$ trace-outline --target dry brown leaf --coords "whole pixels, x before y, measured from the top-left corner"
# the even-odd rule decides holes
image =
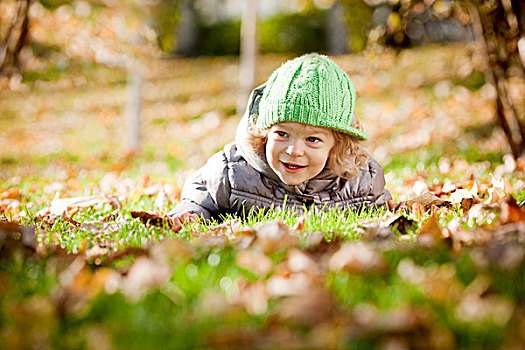
[[[451,207],[451,202],[447,200],[442,199],[436,196],[430,192],[426,192],[421,195],[406,202],[406,205],[410,208],[416,203],[422,205],[425,211],[430,209],[434,205],[438,207]]]
[[[269,278],[266,287],[268,294],[273,297],[282,297],[287,296],[300,295],[308,293],[314,282],[307,273],[299,272],[301,273],[294,273],[287,275],[279,275],[275,274]]]
[[[291,272],[304,272],[313,275],[319,275],[321,272],[320,266],[317,264],[309,254],[298,249],[293,248],[288,252],[287,263],[289,268]]]
[[[52,221],[56,220],[56,218],[61,216],[72,217],[72,213],[74,213],[80,209],[99,206],[106,204],[110,204],[115,209],[122,207],[121,200],[115,196],[87,196],[85,197],[59,198],[52,201],[50,206],[39,211],[35,216],[38,218],[48,217]]]
[[[466,215],[474,205],[481,203],[481,200],[477,197],[472,197],[470,198],[463,198],[461,201],[462,215]]]
[[[422,204],[418,202],[414,202],[411,206],[411,211],[415,214],[416,214],[420,217],[424,216],[426,212],[425,206]],[[434,204],[432,204],[432,207],[434,207]]]
[[[162,226],[166,225],[170,227],[170,229],[174,231],[178,231],[182,228],[182,224],[178,221],[174,220],[171,220],[169,216],[160,213],[156,211],[130,211],[131,216],[134,218],[139,218],[142,223],[151,225],[156,226]]]
[[[305,224],[307,216],[307,212],[304,212],[297,220],[295,224],[292,229],[292,230],[300,232],[303,232],[305,228]]]
[[[109,268],[99,268],[93,271],[87,264],[85,259],[78,255],[65,270],[60,273],[59,278],[61,288],[56,291],[55,296],[59,314],[64,315],[80,312],[86,308],[90,299],[106,288],[107,282],[113,279],[120,279],[120,274],[114,270]]]
[[[225,246],[229,243],[229,239],[225,235],[208,232],[199,233],[195,238],[191,240],[191,244],[195,246],[212,247],[220,248]]]
[[[3,200],[7,199],[16,200],[20,200],[24,197],[23,196],[21,192],[18,188],[14,187],[5,191],[0,195],[0,199]]]
[[[249,234],[251,231],[248,230],[244,231],[239,230],[242,225],[241,221],[238,219],[232,219],[215,226],[209,228],[210,233],[226,235],[229,239],[239,235],[239,234],[244,235]]]
[[[33,227],[19,225],[15,223],[8,223],[0,222],[0,259],[8,258],[7,259],[20,253],[25,257],[33,255],[36,251],[37,244],[35,230]]]
[[[251,249],[247,249],[239,252],[236,257],[236,262],[239,267],[249,270],[254,272],[260,276],[266,276],[270,272],[273,267],[273,264],[271,259],[260,251]]]
[[[440,228],[438,217],[434,214],[425,221],[422,225],[420,231],[420,235],[429,235],[436,238],[440,238],[439,239],[443,237],[443,233],[441,227]]]
[[[239,300],[249,314],[258,315],[263,314],[267,311],[269,298],[264,281],[260,280],[250,283],[243,280],[239,284]]]
[[[156,226],[161,226],[165,223],[169,224],[169,222],[168,217],[156,211],[130,211],[131,216],[134,218],[139,218],[142,223],[146,224],[150,224]]]
[[[384,272],[387,267],[387,265],[380,253],[369,246],[361,243],[346,243],[335,253],[331,257],[329,261],[329,269],[333,271],[345,271],[351,273],[379,273]]]
[[[405,332],[423,327],[430,324],[432,319],[427,310],[410,306],[400,306],[398,308],[381,313],[377,323],[375,329],[379,331],[398,332]]]
[[[425,269],[425,278],[422,284],[423,286],[423,290],[428,296],[437,301],[444,304],[453,302],[459,299],[462,290],[462,286],[457,280],[454,267],[449,264],[444,264],[438,267],[431,266]]]
[[[290,248],[290,247],[299,245],[299,241],[298,237],[292,234],[288,226],[279,220],[268,222],[262,222],[252,227],[256,234],[256,238],[253,244],[261,249],[265,254],[269,254],[278,251]]]
[[[178,261],[187,262],[196,256],[196,253],[192,246],[187,242],[179,239],[166,239],[162,241],[157,243],[150,247],[149,251],[149,255],[155,260],[160,262],[163,264],[168,264],[174,261]]]
[[[144,256],[140,256],[135,261],[129,270],[126,276],[122,281],[121,288],[122,292],[132,301],[137,301],[147,290],[160,287],[169,281],[172,273],[170,265],[162,263]]]
[[[525,221],[525,207],[520,207],[516,201],[513,196],[508,196],[502,201],[501,206],[501,210],[500,223],[503,225],[510,223],[514,223],[521,222]]]
[[[486,200],[483,201],[484,204],[493,204],[505,197],[505,182],[503,178],[496,178],[494,175],[490,174],[491,175],[492,185],[487,191],[489,196]]]
[[[330,319],[336,314],[335,304],[332,295],[321,286],[316,286],[310,289],[306,293],[283,299],[275,308],[273,312],[279,319],[285,322],[290,322],[296,325],[307,326],[311,327],[317,325]]]

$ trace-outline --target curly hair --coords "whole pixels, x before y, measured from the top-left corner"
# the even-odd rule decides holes
[[[349,134],[332,129],[330,129],[334,137],[334,145],[329,153],[326,167],[332,170],[337,176],[348,179],[357,174],[360,168],[368,163],[369,157],[364,148],[361,140],[354,136]],[[252,125],[246,129],[245,135],[239,135],[238,141],[243,143],[252,151],[258,153],[264,153],[267,140],[268,129],[262,130],[258,130]],[[355,121],[353,126],[358,129],[362,130],[360,123]]]

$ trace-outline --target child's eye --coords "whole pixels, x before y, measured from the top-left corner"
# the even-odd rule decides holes
[[[286,132],[282,131],[276,131],[277,135],[281,137],[285,137],[287,135]]]
[[[307,137],[306,140],[307,142],[311,142],[313,143],[317,142],[321,142],[322,140],[316,137],[310,136],[312,137]]]

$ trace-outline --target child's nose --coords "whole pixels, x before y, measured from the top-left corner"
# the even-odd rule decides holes
[[[302,156],[304,153],[304,148],[300,141],[292,141],[287,148],[286,151],[289,155],[295,157]]]

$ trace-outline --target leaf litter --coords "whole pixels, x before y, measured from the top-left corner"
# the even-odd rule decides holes
[[[13,344],[50,344],[56,323],[81,320],[86,325],[75,328],[90,334],[84,344],[94,337],[107,340],[106,345],[114,344],[119,334],[113,327],[91,321],[102,313],[96,304],[102,299],[122,294],[129,302],[126,309],[145,308],[145,301],[157,292],[169,299],[174,320],[180,314],[183,321],[174,328],[162,323],[171,339],[190,335],[176,331],[185,324],[198,328],[200,314],[220,319],[221,325],[200,331],[201,344],[217,347],[340,348],[369,341],[372,348],[456,348],[472,342],[474,347],[513,348],[525,341],[519,330],[523,323],[524,208],[511,196],[506,174],[523,172],[524,159],[513,160],[507,156],[487,182],[477,180],[488,167],[485,161],[471,164],[458,157],[440,158],[439,172],[452,178],[461,175],[462,181],[427,182],[425,171],[409,171],[416,178],[406,180],[402,189],[393,189],[408,199],[397,210],[358,220],[350,225],[358,242],[333,232],[309,232],[309,215],[297,218],[292,226],[279,219],[247,227],[235,219],[216,225],[173,227],[165,212],[177,200],[181,190],[145,177],[138,182],[119,177],[116,172],[107,173],[90,192],[104,194],[47,200],[31,204],[30,190],[14,188],[1,189],[0,206],[3,221],[9,226],[0,226],[1,280],[14,287],[1,306],[2,321],[7,320],[1,334]],[[362,117],[373,121],[379,118],[398,127],[377,127],[369,121],[373,153],[384,164],[395,154],[449,140],[451,128],[489,120],[489,87],[476,93],[460,86],[450,87],[443,101],[450,113],[443,113],[442,105],[428,103],[420,92],[399,83],[400,106],[380,99],[382,91],[393,90],[380,82],[385,62],[397,62],[387,51],[376,67],[363,60],[349,68],[360,92],[365,92]],[[223,96],[233,95],[226,86],[227,93],[208,106],[209,99],[189,95],[190,104],[169,104],[176,121],[149,128],[155,138],[172,138],[172,130],[191,137],[183,142],[193,145],[184,153],[179,146],[167,141],[170,152],[193,166],[207,158],[203,153],[224,143],[224,136],[210,135],[211,142],[198,142],[213,123],[228,131],[237,122],[220,111],[206,111],[234,105]],[[53,290],[26,297],[16,287],[33,278],[14,278],[3,268],[21,260],[26,267],[37,261],[58,281]],[[177,66],[176,72],[190,72],[191,79],[175,74],[174,81],[184,89],[195,85],[191,60],[151,65],[148,84],[157,84],[157,77]],[[80,187],[71,175],[67,181],[49,184],[46,189],[50,195]],[[482,335],[496,333],[504,328],[507,340],[493,344]],[[483,143],[485,151],[501,147],[497,132]],[[151,119],[159,97],[150,91],[152,104],[147,101],[144,114]],[[414,67],[410,51],[399,55],[398,66]],[[264,59],[260,67],[269,72],[281,61],[280,57]],[[61,240],[68,235],[81,236],[76,250]],[[243,313],[258,320],[257,326],[239,326]],[[110,159],[113,169],[126,169],[130,159]],[[445,84],[450,77],[434,76],[433,71],[415,72]],[[40,115],[55,114],[53,108],[38,103],[35,108]],[[28,142],[8,140],[19,156]],[[89,103],[80,97],[75,113],[82,113]],[[204,112],[206,116],[186,125],[179,120],[192,118]],[[51,172],[75,173],[54,163]],[[442,65],[449,61],[437,57],[425,66]],[[6,101],[25,106],[33,104],[12,102],[18,97],[6,93]],[[104,121],[96,124],[114,132],[114,126]],[[100,156],[83,156],[83,166]],[[23,141],[30,132],[11,133]],[[146,239],[127,240],[145,233],[149,235]],[[64,138],[62,148],[70,148],[72,142]],[[388,153],[375,143],[386,141]],[[154,312],[150,311],[149,328],[153,328]],[[478,105],[479,116],[467,112]],[[229,67],[220,64],[216,70],[227,72]],[[89,57],[89,44],[80,57]],[[200,63],[199,74],[209,75]],[[30,209],[44,207],[33,215]],[[106,91],[95,95],[98,102]],[[147,205],[134,205],[143,200]],[[56,126],[50,123],[44,129]]]

